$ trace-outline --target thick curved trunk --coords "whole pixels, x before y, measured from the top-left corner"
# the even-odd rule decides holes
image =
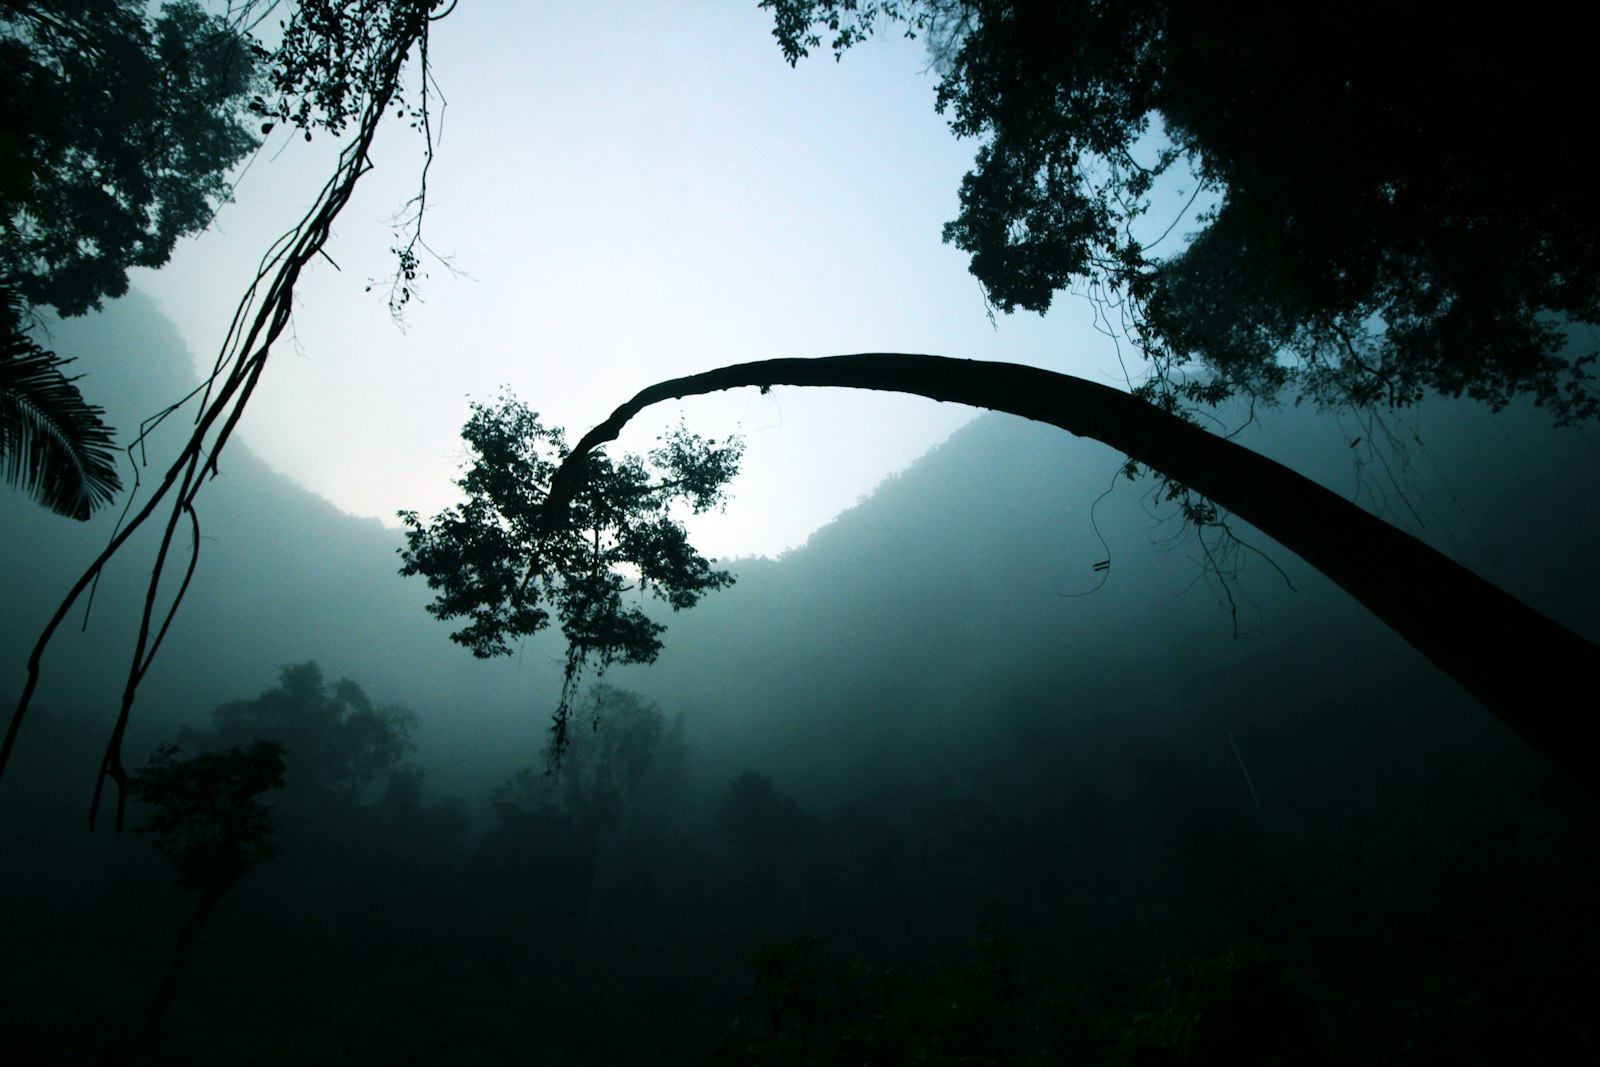
[[[641,409],[664,400],[747,386],[846,387],[906,393],[1018,415],[1104,442],[1203,495],[1263,531],[1340,585],[1497,715],[1522,738],[1595,792],[1600,755],[1600,716],[1573,695],[1588,693],[1600,671],[1600,649],[1421,542],[1288,468],[1115,389],[1034,367],[925,355],[863,354],[810,359],[780,359],[733,365],[651,386],[637,394],[581,440],[552,483],[547,506],[558,516],[573,492],[577,458],[614,437]]]

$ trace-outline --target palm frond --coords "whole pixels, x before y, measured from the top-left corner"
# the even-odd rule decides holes
[[[21,303],[13,292],[0,287],[0,480],[22,490],[54,513],[86,521],[95,508],[110,502],[121,488],[111,428],[103,421],[104,409],[86,402],[73,379],[61,371],[71,361],[39,347],[23,329]]]

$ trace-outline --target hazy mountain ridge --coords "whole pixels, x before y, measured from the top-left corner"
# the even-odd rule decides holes
[[[1239,637],[1215,577],[1149,481],[1126,482],[1111,451],[1043,425],[993,414],[977,420],[778,562],[742,566],[740,584],[672,623],[662,661],[626,684],[677,696],[700,711],[691,729],[709,745],[728,743],[756,765],[833,766],[828,778],[882,763],[868,737],[905,755],[962,752],[994,730],[993,711],[1015,700],[1051,700],[1065,713],[1143,706],[1171,716],[1200,689],[1213,696],[1237,690],[1246,711],[1314,699],[1365,705],[1419,699],[1447,721],[1454,714],[1494,732],[1484,713],[1363,609],[1286,551],[1242,525],[1238,533],[1269,560],[1246,552],[1237,585]],[[1600,611],[1579,590],[1593,586],[1571,571],[1572,549],[1594,528],[1588,503],[1548,515],[1503,510],[1501,500],[1531,504],[1522,473],[1506,466],[1458,487],[1459,510],[1422,510],[1423,481],[1412,487],[1427,525],[1418,528],[1391,489],[1390,516],[1450,551],[1501,564],[1480,569],[1581,631],[1600,630]],[[1436,404],[1426,415],[1439,436],[1475,445],[1464,458],[1442,450],[1438,464],[1480,463],[1498,433],[1550,434],[1541,412],[1488,413]],[[1297,411],[1311,425],[1272,435],[1246,431],[1246,444],[1265,440],[1331,487],[1350,482],[1355,461],[1344,447],[1310,449],[1331,427]],[[1584,439],[1568,433],[1535,469],[1582,481]],[[1218,726],[1219,759],[1233,759]],[[1288,415],[1275,412],[1267,421],[1280,429]]]
[[[1353,1046],[1395,1048],[1399,1039],[1353,1032],[1343,1011],[1405,1036],[1460,1033],[1458,975],[1472,997],[1517,1003],[1515,1033],[1571,1040],[1580,983],[1535,984],[1528,967],[1587,974],[1595,865],[1586,805],[1491,717],[1349,599],[1281,550],[1259,542],[1295,585],[1247,554],[1238,630],[1194,546],[1108,450],[1020,420],[981,417],[780,560],[740,560],[737,585],[673,616],[660,663],[608,676],[646,699],[615,698],[599,733],[580,730],[577,760],[556,780],[511,772],[537,766],[560,669],[560,637],[546,633],[508,660],[477,662],[423,611],[427,589],[395,575],[397,532],[337,512],[234,445],[203,501],[203,545],[196,583],[135,711],[129,763],[224,701],[253,702],[287,665],[317,659],[327,680],[354,678],[374,700],[414,708],[428,791],[409,769],[354,800],[292,784],[283,793],[284,852],[242,881],[211,923],[169,1062],[286,1062],[314,1047],[341,1063],[357,1039],[383,1062],[440,1062],[444,1049],[482,1050],[461,1062],[545,1062],[559,1045],[573,1062],[693,1062],[742,1009],[748,956],[818,936],[826,953],[938,974],[964,955],[979,916],[993,915],[1032,968],[1091,988],[1036,986],[1090,1011],[1084,1026],[1148,1027],[1150,995],[1190,1022],[1215,1016],[1183,998],[1234,990],[1259,1020],[1270,1014],[1229,967],[1241,938],[1262,940],[1277,960],[1251,982],[1310,972],[1324,1036]],[[127,658],[146,555],[133,554],[102,588],[89,634],[66,632],[47,660],[42,704],[68,713],[26,730],[0,794],[0,839],[31,863],[0,864],[0,899],[29,920],[15,959],[0,959],[11,1034],[93,1058],[134,1014],[188,906],[141,836],[82,833],[84,810]],[[1580,568],[1595,528],[1580,448],[1515,412],[1541,447],[1488,466],[1508,426],[1459,408],[1429,430],[1471,446],[1437,458],[1467,472],[1459,511],[1414,500],[1429,536],[1487,560],[1493,577],[1594,633],[1596,575]],[[0,501],[7,610],[0,618],[1,691],[16,684],[39,617],[104,539],[109,522],[71,525],[13,495]],[[1351,453],[1311,418],[1263,439],[1333,485],[1350,474]],[[116,319],[128,367],[171,357],[151,307]],[[1172,968],[1187,958],[1222,962],[1221,979]],[[137,379],[116,400],[139,403]]]
[[[331,678],[351,677],[380,701],[407,704],[424,713],[426,738],[454,716],[471,712],[505,718],[520,713],[542,681],[511,663],[480,664],[448,641],[448,630],[424,614],[427,589],[397,576],[400,535],[375,520],[351,516],[272,469],[235,438],[221,459],[219,476],[204,488],[197,504],[201,524],[200,565],[170,634],[141,690],[128,751],[139,758],[177,720],[192,720],[219,703],[254,694],[275,683],[280,666],[316,659]],[[55,324],[49,341],[64,354],[75,354],[87,397],[107,408],[120,445],[130,440],[140,420],[193,388],[192,359],[174,329],[149,299],[135,292],[102,314]],[[5,570],[8,609],[0,619],[0,693],[14,694],[21,689],[27,653],[60,598],[112,535],[121,505],[81,525],[49,515],[17,493],[0,494],[0,566]],[[41,706],[90,711],[110,729],[132,647],[149,564],[158,542],[161,512],[112,564],[96,592],[90,626],[80,633],[81,601],[46,655],[37,701]],[[163,450],[177,447],[191,407],[154,433],[142,477],[150,484],[164,471]],[[447,731],[439,738],[444,762],[451,762]],[[187,531],[180,529],[177,544],[187,546]],[[26,730],[17,757],[26,758]]]
[[[1171,511],[1151,499],[1151,482],[1120,479],[1118,455],[1049,427],[993,414],[976,420],[779,561],[737,561],[738,585],[667,621],[666,652],[655,667],[616,671],[614,679],[689,714],[688,731],[712,767],[791,764],[815,784],[843,785],[887,748],[930,767],[994,734],[993,706],[1042,701],[1087,714],[1122,706],[1173,707],[1197,684],[1212,688],[1231,676],[1259,697],[1273,690],[1256,668],[1268,660],[1327,677],[1327,693],[1394,682],[1403,672],[1450,704],[1454,690],[1357,607],[1282,550],[1245,532],[1297,586],[1293,593],[1265,560],[1243,556],[1239,638],[1195,544],[1182,538]],[[396,577],[397,532],[346,514],[273,471],[236,440],[202,499],[202,552],[194,586],[145,689],[136,723],[154,728],[170,709],[187,716],[271,685],[281,664],[317,659],[330,677],[351,676],[383,701],[404,703],[424,714],[426,753],[458,766],[449,785],[492,784],[503,768],[481,765],[486,741],[509,763],[535,760],[557,674],[558,637],[542,634],[510,661],[475,662],[424,611],[426,588]],[[1592,532],[1592,503],[1561,489],[1583,479],[1583,438],[1566,435],[1561,449],[1460,485],[1463,521],[1432,523],[1418,532],[1460,552],[1463,534],[1513,591],[1568,612],[1563,621],[1594,633],[1595,601],[1564,565]],[[137,294],[102,318],[60,324],[51,341],[68,353],[80,345],[87,391],[124,431],[190,385],[190,361],[173,328]],[[6,658],[0,688],[16,692],[26,650],[55,599],[108,536],[111,515],[84,526],[56,520],[12,493],[2,500],[11,604],[0,639]],[[114,709],[152,540],[147,538],[103,582],[89,634],[64,631],[47,660],[43,704]],[[1444,405],[1424,412],[1441,462],[1484,466],[1500,435],[1547,433],[1538,411],[1496,415]],[[1246,431],[1334,487],[1352,479],[1353,456],[1310,442],[1331,439],[1326,421],[1268,412],[1269,434]],[[1338,652],[1349,647],[1390,665],[1352,678]],[[1563,501],[1538,523],[1532,506],[1539,501]],[[107,663],[104,674],[66,665]],[[1390,497],[1389,508],[1406,521],[1406,506]]]

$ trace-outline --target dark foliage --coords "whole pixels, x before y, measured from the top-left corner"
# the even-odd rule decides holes
[[[764,0],[775,16],[775,34],[791,64],[826,41],[837,55],[888,22],[927,37],[941,76],[936,104],[957,135],[982,141],[944,239],[971,254],[971,269],[997,308],[1044,311],[1058,292],[1078,284],[1120,305],[1157,373],[1150,390],[1171,400],[1213,402],[1234,390],[1267,397],[1285,388],[1323,402],[1407,404],[1429,391],[1501,405],[1528,394],[1564,421],[1596,414],[1586,370],[1594,355],[1563,356],[1560,321],[1600,322],[1600,229],[1584,188],[1553,163],[1596,109],[1587,38],[1571,9],[1539,3],[1509,19],[1440,18],[1434,9],[1370,3],[1268,12],[1253,4],[1098,3],[1093,0],[918,0],[904,3]],[[1161,180],[1204,199],[1197,233],[1174,255],[1161,250],[1163,222],[1140,223]]]
[[[96,0],[73,4],[36,0],[8,0],[0,6],[0,85],[8,102],[0,135],[0,211],[3,215],[0,268],[32,306],[52,306],[65,315],[80,314],[126,292],[128,268],[165,265],[178,239],[203,228],[228,192],[227,171],[257,143],[246,125],[243,99],[255,82],[256,58],[243,35],[190,0],[168,3],[153,17],[135,0]]]
[[[208,892],[231,885],[256,864],[276,854],[271,838],[277,827],[261,795],[283,786],[284,746],[270,741],[255,741],[249,747],[185,756],[177,745],[162,745],[152,756],[147,766],[130,777],[129,792],[150,807],[147,822],[140,828],[175,871],[185,890]]]
[[[1248,802],[1204,708],[1131,711],[1073,681],[1059,693],[989,694],[996,738],[914,785],[889,761],[838,800],[799,801],[754,769],[717,788],[677,771],[682,747],[653,703],[616,689],[595,693],[598,729],[577,731],[561,777],[521,772],[492,793],[492,824],[470,840],[446,807],[419,802],[419,777],[389,770],[383,792],[361,802],[289,774],[280,800],[282,855],[243,882],[209,924],[189,982],[164,986],[169,1023],[128,1047],[146,1063],[397,1062],[736,1063],[1285,1064],[1312,1062],[1580,1062],[1585,1045],[1596,866],[1592,812],[1538,766],[1440,753],[1432,726],[1395,734],[1392,707],[1353,708],[1354,720],[1267,699],[1233,716],[1264,790],[1262,809]],[[169,895],[129,853],[96,849],[59,873],[88,897],[0,972],[11,1042],[26,1055],[55,1047],[58,1063],[137,1025],[153,955],[171,938]],[[203,757],[182,795],[224,801],[248,792],[250,749]],[[267,722],[288,690],[260,703]],[[205,825],[215,807],[184,802]]]
[[[411,739],[416,723],[416,714],[398,706],[375,707],[358,684],[347,679],[328,684],[315,661],[282,668],[279,686],[252,699],[222,704],[212,711],[213,726],[209,733],[192,735],[186,739],[212,747],[247,744],[266,739],[283,744],[289,754],[289,778],[296,794],[309,797],[327,794],[352,802],[362,800],[373,785],[382,781],[415,747]]]
[[[413,512],[399,513],[407,529],[401,574],[423,576],[438,595],[427,611],[438,618],[471,620],[451,637],[482,659],[511,653],[511,642],[544,630],[553,612],[568,643],[565,685],[553,728],[551,755],[558,762],[565,749],[570,698],[586,664],[652,663],[660,649],[663,626],[623,599],[633,589],[645,590],[677,610],[693,606],[703,594],[730,585],[732,576],[716,569],[689,544],[684,527],[670,512],[679,503],[698,513],[722,505],[724,488],[736,473],[743,446],[736,438],[720,443],[678,428],[645,457],[627,455],[615,462],[597,451],[582,455],[576,490],[558,507],[546,506],[552,479],[570,455],[562,431],[541,426],[536,413],[507,395],[495,406],[476,404],[462,434],[473,456],[459,484],[468,499],[425,523]]]
[[[50,511],[82,521],[89,518],[94,509],[110,501],[121,488],[113,447],[112,432],[103,420],[104,410],[88,403],[63,368],[71,362],[39,347],[25,330],[23,303],[11,287],[0,285],[0,479],[21,490]]]
[[[1135,1002],[1103,1010],[1086,989],[1071,989],[1029,964],[1024,945],[986,919],[968,957],[927,974],[829,958],[816,938],[802,938],[767,946],[750,960],[755,985],[750,1018],[737,1020],[707,1060],[714,1067],[805,1064],[817,1067],[864,1063],[988,1064],[1024,1067],[1083,1062],[1120,1066],[1204,1064],[1287,1065],[1312,1061],[1320,1044],[1310,1005],[1283,966],[1258,946],[1242,941],[1204,958],[1178,961],[1172,975],[1150,982]]]

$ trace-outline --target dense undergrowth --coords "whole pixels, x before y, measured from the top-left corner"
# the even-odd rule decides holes
[[[1440,766],[1380,765],[1329,738],[1305,756],[1306,722],[1250,723],[1256,764],[1296,760],[1298,789],[1261,806],[1190,758],[1181,719],[1129,729],[1033,716],[1028,758],[976,760],[957,774],[803,805],[760,769],[709,786],[694,773],[694,754],[663,710],[624,690],[598,692],[599,730],[580,730],[558,779],[534,765],[471,802],[433,799],[408,755],[412,716],[372,705],[353,684],[328,685],[310,665],[287,670],[277,690],[219,708],[208,725],[179,739],[195,751],[271,732],[286,740],[287,786],[274,798],[279,853],[240,880],[200,938],[193,974],[169,1011],[159,1046],[133,1062],[172,1064],[1043,1064],[1556,1063],[1592,1059],[1600,861],[1593,807],[1515,751]],[[86,741],[70,717],[50,716],[35,727],[33,772],[9,783],[4,811],[6,932],[0,998],[11,1062],[91,1063],[141,1024],[191,902],[145,839],[69,832],[55,816],[80,802],[67,769]]]

